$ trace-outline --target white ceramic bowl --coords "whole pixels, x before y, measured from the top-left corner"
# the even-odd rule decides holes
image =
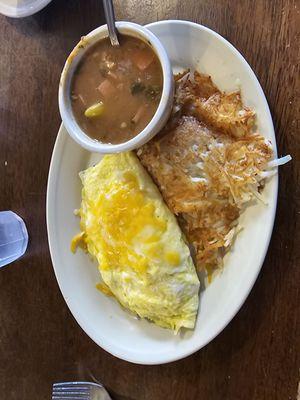
[[[119,32],[130,36],[136,37],[150,44],[160,61],[162,67],[163,77],[163,87],[161,99],[155,114],[149,123],[138,135],[124,143],[118,144],[105,144],[91,138],[83,131],[77,122],[72,111],[70,92],[70,88],[74,72],[79,62],[89,49],[98,41],[108,36],[107,26],[104,25],[91,32],[80,41],[72,51],[65,64],[61,77],[59,88],[59,107],[61,116],[64,124],[68,132],[73,139],[83,147],[90,151],[104,154],[107,153],[114,153],[132,150],[141,146],[151,139],[154,135],[160,131],[167,121],[172,108],[174,89],[172,68],[167,54],[159,39],[146,28],[134,23],[126,22],[117,22],[116,25]]]
[[[36,13],[46,6],[46,5],[53,0],[24,0],[20,1],[14,0],[0,0],[0,13],[1,13],[9,17],[18,18],[26,17],[32,15]]]

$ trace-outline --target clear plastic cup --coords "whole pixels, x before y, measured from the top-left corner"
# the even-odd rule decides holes
[[[11,211],[1,211],[0,214],[0,268],[16,260],[22,256],[25,252],[27,248],[28,242],[28,235],[25,223],[18,215]]]

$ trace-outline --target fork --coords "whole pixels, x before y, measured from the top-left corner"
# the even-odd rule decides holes
[[[54,383],[52,390],[52,400],[111,400],[111,398],[104,387],[100,384],[93,383],[89,382],[65,382],[61,383]]]

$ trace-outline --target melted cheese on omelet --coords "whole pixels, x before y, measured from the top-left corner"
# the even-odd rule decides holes
[[[181,327],[194,328],[198,307],[199,282],[189,250],[175,218],[165,204],[158,189],[132,152],[105,156],[99,164],[80,173],[83,186],[80,214],[81,220],[81,233],[74,238],[73,249],[78,241],[82,242],[87,250],[98,263],[100,272],[105,286],[101,284],[102,290],[107,294],[112,294],[124,307],[142,317],[154,321],[157,325],[178,331]]]

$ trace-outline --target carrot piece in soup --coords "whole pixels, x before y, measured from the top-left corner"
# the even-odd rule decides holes
[[[154,60],[155,55],[154,54],[154,53],[149,51],[145,49],[141,49],[143,50],[138,50],[133,53],[133,57],[132,58],[135,65],[142,71],[146,70]]]

